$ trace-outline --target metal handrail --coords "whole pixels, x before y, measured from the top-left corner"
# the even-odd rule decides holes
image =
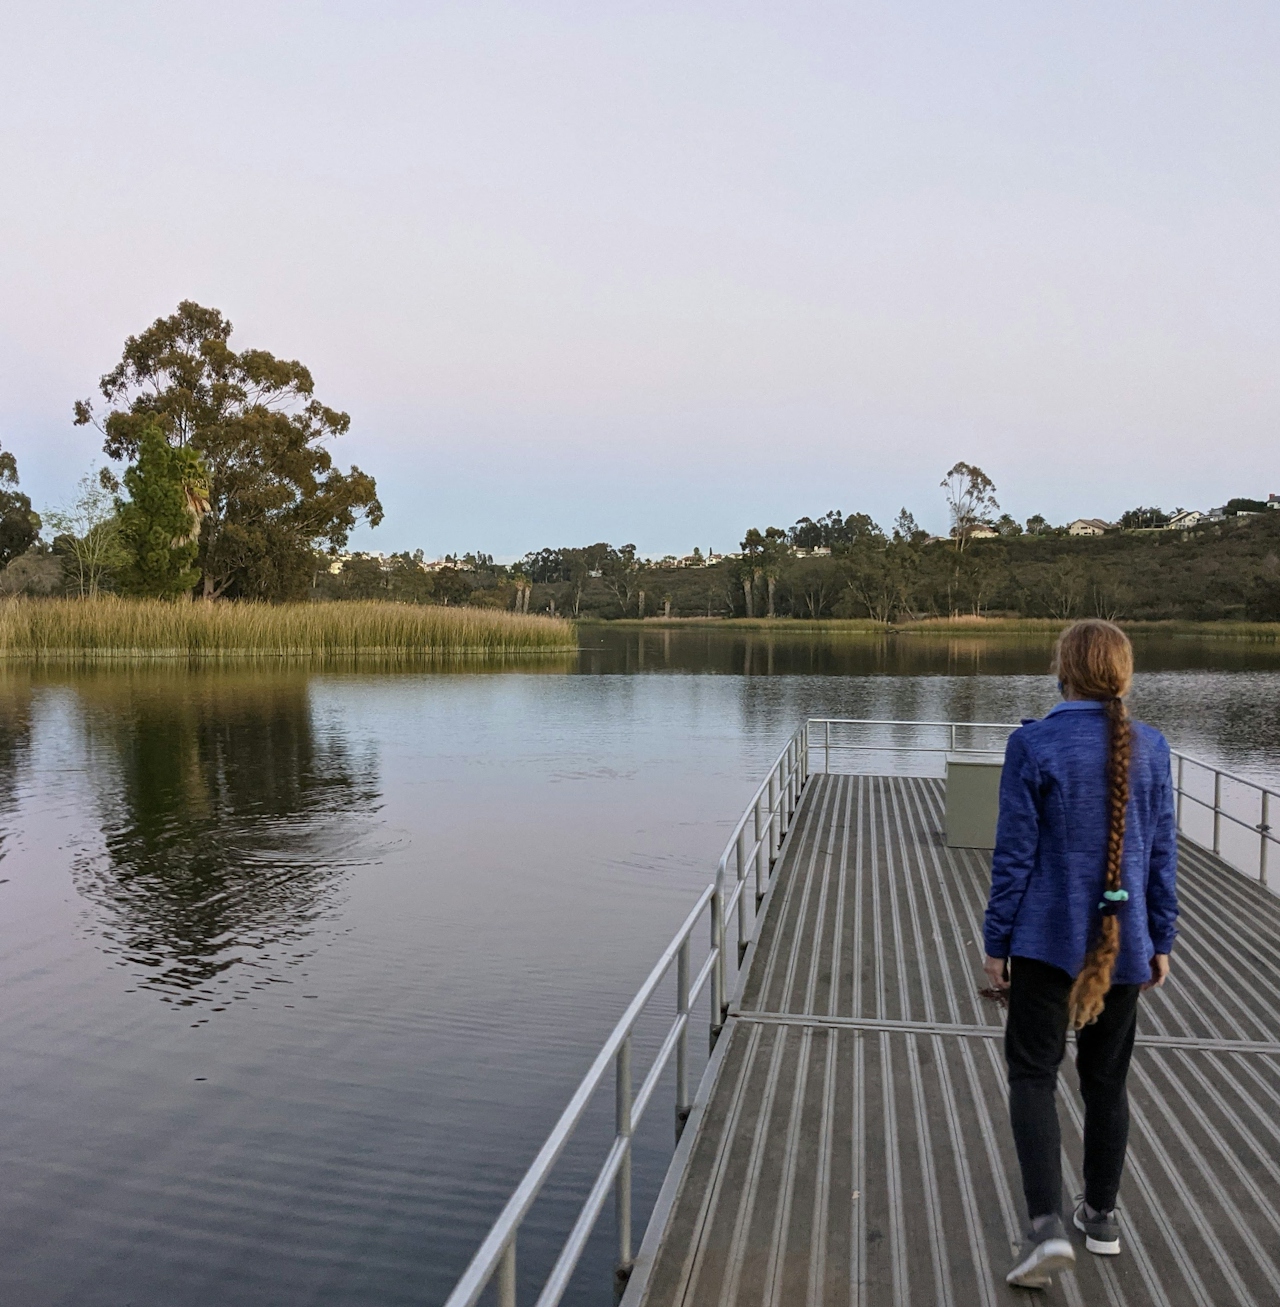
[[[1188,800],[1213,814],[1212,853],[1222,857],[1221,831],[1223,819],[1259,836],[1258,879],[1263,886],[1269,886],[1269,846],[1280,843],[1280,838],[1270,822],[1271,800],[1280,801],[1280,791],[1196,758],[1180,750],[1171,748],[1171,756],[1174,761],[1174,788],[1177,830],[1194,843],[1201,842],[1185,835],[1183,820],[1183,799]],[[908,721],[870,719],[810,718],[809,728],[821,727],[825,771],[830,771],[830,752],[996,753],[1000,751],[957,747],[957,729],[976,730],[1012,730],[1017,728],[1013,723],[978,722]],[[845,743],[831,739],[831,726],[941,728],[949,731],[948,746],[896,743],[868,745]],[[1224,781],[1254,791],[1260,803],[1259,821],[1255,822],[1237,816],[1223,805],[1222,789]],[[1189,765],[1213,776],[1213,797],[1212,802],[1189,791],[1185,786],[1185,768]]]
[[[959,746],[957,734],[958,730],[982,730],[1010,732],[1017,729],[1018,723],[935,721],[908,721],[873,719],[811,718],[808,723],[812,734],[814,728],[822,727],[820,746],[823,752],[824,772],[830,772],[831,752],[902,753],[945,754],[958,753],[996,756],[1003,753],[1003,746],[999,749],[985,749]],[[877,727],[942,729],[948,732],[947,744],[931,745],[899,742],[864,744],[848,743],[832,738],[832,726],[839,727]]]
[[[1179,750],[1171,749],[1171,755],[1176,761],[1174,772],[1174,791],[1176,798],[1176,820],[1179,831],[1183,831],[1183,800],[1187,799],[1213,814],[1212,852],[1221,857],[1221,823],[1223,818],[1259,836],[1258,880],[1264,887],[1269,885],[1268,851],[1270,844],[1280,842],[1270,823],[1271,799],[1280,800],[1280,792],[1260,783],[1197,759]],[[1228,811],[1222,804],[1222,784],[1224,780],[1256,792],[1260,801],[1260,820],[1256,822],[1247,821]],[[1187,764],[1213,775],[1213,801],[1204,799],[1186,789],[1184,784],[1185,768]]]
[[[631,1209],[631,1144],[636,1130],[674,1053],[676,1059],[675,1130],[678,1139],[690,1111],[688,1036],[693,1006],[710,985],[709,1045],[714,1046],[727,1014],[728,979],[724,943],[724,922],[737,911],[739,943],[734,966],[740,967],[746,939],[808,774],[808,723],[797,728],[752,798],[719,859],[714,879],[703,892],[610,1034],[549,1135],[447,1300],[444,1307],[472,1307],[495,1278],[499,1307],[516,1307],[516,1253],[519,1228],[612,1066],[615,1074],[615,1134],[576,1220],[536,1301],[537,1307],[553,1307],[560,1302],[609,1195],[614,1191],[618,1246],[617,1279],[625,1282],[633,1261]],[[632,1065],[633,1030],[675,964],[677,1012],[638,1091],[634,1092]],[[696,977],[691,976],[693,934],[707,912],[710,916],[710,947]],[[730,859],[735,859],[735,885],[726,897],[725,884]],[[755,893],[748,924],[749,872],[755,872]]]

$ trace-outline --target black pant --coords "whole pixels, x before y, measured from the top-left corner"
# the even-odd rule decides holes
[[[1010,961],[1009,1008],[1005,1044],[1009,1076],[1011,1124],[1021,1169],[1029,1218],[1062,1213],[1061,1144],[1055,1097],[1058,1070],[1065,1052],[1071,975],[1039,960],[1017,957]],[[1078,1032],[1076,1062],[1085,1109],[1084,1146],[1085,1200],[1097,1211],[1114,1209],[1127,1148],[1129,1116],[1126,1079],[1134,1043],[1139,985],[1112,985],[1098,1021]]]

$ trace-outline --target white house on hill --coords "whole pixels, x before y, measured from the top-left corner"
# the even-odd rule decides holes
[[[1182,510],[1172,516],[1166,525],[1166,529],[1175,530],[1193,527],[1206,519],[1206,514],[1198,510]]]

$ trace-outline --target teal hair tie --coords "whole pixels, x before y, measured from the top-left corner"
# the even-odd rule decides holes
[[[1099,903],[1098,910],[1104,915],[1115,915],[1118,910],[1119,904],[1128,900],[1129,896],[1127,890],[1122,889],[1118,890],[1103,890],[1103,901]]]

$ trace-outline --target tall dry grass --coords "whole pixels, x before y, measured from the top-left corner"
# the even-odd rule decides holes
[[[565,620],[462,607],[419,606],[384,602],[345,602],[274,605],[248,602],[174,602],[104,597],[93,599],[49,599],[13,598],[0,600],[0,657],[38,661],[185,657],[189,658],[401,656],[431,658],[514,655],[562,651],[576,646],[575,629]]]

